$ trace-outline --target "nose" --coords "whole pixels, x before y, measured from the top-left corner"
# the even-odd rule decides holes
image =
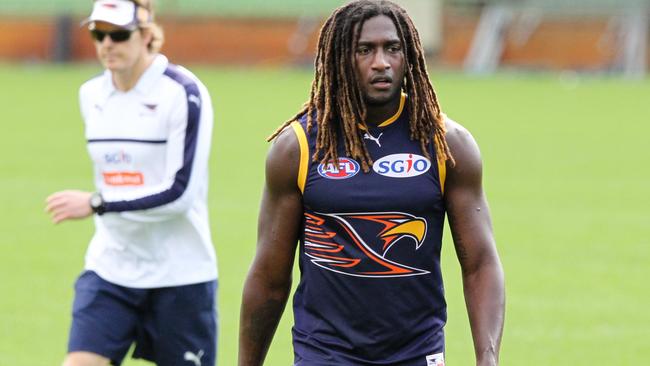
[[[112,44],[113,42],[109,34],[106,34],[103,39],[100,43],[103,46],[108,46]]]
[[[379,49],[375,54],[373,58],[373,61],[371,66],[373,70],[382,71],[384,71],[390,68],[390,64],[388,62],[387,56],[383,49]]]

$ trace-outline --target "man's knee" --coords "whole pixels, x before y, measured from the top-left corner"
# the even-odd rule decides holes
[[[97,354],[89,352],[70,352],[66,357],[62,366],[109,366],[111,361],[107,358]]]

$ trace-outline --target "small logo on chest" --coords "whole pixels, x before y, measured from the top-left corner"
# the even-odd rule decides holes
[[[363,137],[365,139],[373,141],[380,147],[381,147],[380,139],[383,134],[383,132],[381,133],[376,137],[372,136],[370,133],[366,132]]]
[[[318,173],[323,177],[329,179],[333,179],[337,180],[350,178],[354,176],[359,172],[360,168],[359,163],[352,159],[348,158],[338,158],[338,164],[332,162],[325,164],[319,164],[318,169]]]
[[[187,361],[191,362],[196,366],[201,366],[202,364],[201,359],[204,354],[204,350],[199,350],[196,354],[189,351],[185,352],[184,355],[184,360]]]
[[[116,151],[104,154],[104,160],[106,164],[124,164],[122,163],[128,164],[132,163],[133,159],[132,156],[123,150],[118,150],[120,151]]]
[[[109,172],[103,172],[104,184],[111,186],[140,186],[144,184],[144,176],[141,172],[133,171],[111,171]]]
[[[143,108],[140,111],[139,116],[141,117],[154,116],[157,110],[158,104],[144,103],[142,103]]]

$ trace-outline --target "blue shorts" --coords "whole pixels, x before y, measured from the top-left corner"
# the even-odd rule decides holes
[[[217,281],[181,286],[150,289],[138,289],[119,286],[104,280],[92,271],[84,271],[75,283],[75,297],[73,307],[73,317],[68,346],[68,352],[80,351],[91,352],[109,358],[113,365],[120,365],[132,344],[136,343],[132,358],[142,358],[153,362],[160,366],[214,366],[216,362],[217,317],[216,304]]]

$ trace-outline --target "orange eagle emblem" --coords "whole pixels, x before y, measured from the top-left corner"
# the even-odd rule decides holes
[[[340,214],[305,213],[305,228],[304,251],[313,264],[328,270],[348,275],[364,277],[395,277],[421,275],[430,271],[413,267],[396,261],[388,255],[391,250],[397,244],[403,245],[410,243],[417,251],[423,243],[427,230],[427,224],[424,219],[400,212],[388,212],[386,213],[362,213]]]

